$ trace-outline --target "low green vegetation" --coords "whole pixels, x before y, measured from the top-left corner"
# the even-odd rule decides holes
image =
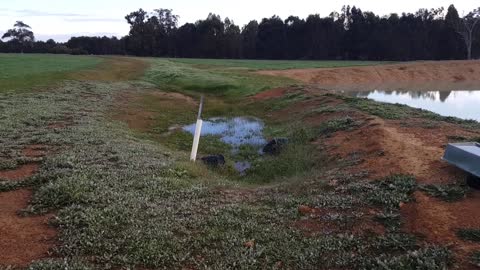
[[[424,185],[420,187],[420,191],[421,190],[425,192],[431,196],[450,202],[457,201],[464,199],[469,188],[465,185],[455,184],[449,184],[447,185]]]
[[[57,55],[13,54],[0,54],[0,91],[17,90],[27,90],[33,88],[39,89],[46,86],[49,86],[56,82],[67,79],[71,72],[93,68],[97,65],[102,62],[102,59],[97,57],[83,56]]]
[[[344,118],[339,118],[327,121],[323,123],[319,126],[319,134],[325,135],[327,136],[335,132],[340,131],[349,130],[359,125],[353,118],[349,117],[342,117]]]
[[[459,229],[457,232],[457,236],[462,239],[468,241],[476,242],[480,242],[480,229]]]

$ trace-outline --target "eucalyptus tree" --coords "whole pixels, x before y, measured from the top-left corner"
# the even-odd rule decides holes
[[[480,7],[470,12],[465,16],[461,19],[459,23],[455,25],[457,33],[461,36],[465,44],[467,52],[467,59],[472,59],[472,45],[475,39],[475,35],[477,30],[477,28],[480,24]]]
[[[12,29],[9,29],[2,37],[2,39],[10,39],[11,42],[15,42],[19,44],[21,49],[22,54],[23,52],[25,47],[28,46],[32,46],[32,45],[35,40],[34,34],[30,26],[21,21],[17,21]]]

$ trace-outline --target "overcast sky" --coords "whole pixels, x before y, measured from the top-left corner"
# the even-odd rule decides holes
[[[173,9],[175,14],[180,15],[180,23],[193,22],[199,19],[204,19],[210,12],[218,14],[223,18],[228,17],[241,27],[252,19],[260,20],[265,17],[276,15],[286,18],[290,15],[294,15],[302,17],[317,13],[325,17],[332,11],[339,11],[344,4],[355,5],[365,11],[372,11],[380,15],[405,12],[414,12],[420,8],[436,8],[442,6],[446,8],[453,3],[461,14],[480,6],[479,0],[380,0],[264,0],[241,0],[237,1],[219,0],[173,0],[169,1],[155,0],[43,0],[0,0],[0,34],[13,25],[16,20],[21,20],[28,24],[32,27],[37,39],[42,40],[52,38],[58,41],[66,41],[70,36],[87,35],[93,35],[122,36],[128,33],[129,27],[124,19],[125,15],[140,8],[150,11],[157,8],[166,8]]]

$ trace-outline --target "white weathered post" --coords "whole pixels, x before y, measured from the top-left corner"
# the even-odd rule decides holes
[[[201,114],[203,109],[204,97],[202,94],[201,98],[198,115],[197,118],[196,126],[195,130],[193,143],[192,148],[190,159],[191,161],[195,162],[196,160],[198,148],[201,132],[203,122],[201,119]]]

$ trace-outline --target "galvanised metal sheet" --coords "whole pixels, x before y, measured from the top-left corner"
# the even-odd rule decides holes
[[[480,178],[480,143],[468,142],[470,143],[460,143],[448,144],[443,159],[451,164],[456,166],[467,172],[472,174]]]

